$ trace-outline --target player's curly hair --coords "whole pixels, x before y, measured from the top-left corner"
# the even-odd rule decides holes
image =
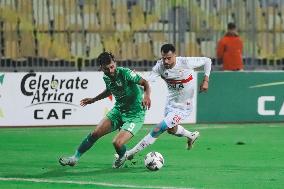
[[[110,52],[105,52],[101,53],[98,57],[97,60],[100,66],[105,65],[107,65],[111,63],[111,61],[114,61],[115,63],[115,58],[113,54]]]
[[[175,53],[175,49],[176,50],[173,44],[164,44],[163,46],[162,44],[161,51],[161,52],[165,53],[169,53],[167,52],[171,51],[174,53]]]

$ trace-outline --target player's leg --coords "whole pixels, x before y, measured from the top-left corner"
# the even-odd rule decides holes
[[[116,156],[113,164],[113,168],[118,168],[122,167],[122,166],[126,160],[126,148],[125,144],[142,128],[144,122],[145,112],[143,111],[137,114],[133,115],[128,115],[123,117],[123,121],[125,122],[122,126],[120,131],[116,136],[113,141],[113,144],[115,149],[117,153],[117,158]]]
[[[187,130],[182,126],[181,125],[177,125],[173,127],[168,129],[168,133],[174,135],[178,137],[187,137],[188,141],[187,142],[187,149],[190,150],[193,146],[194,143],[199,136],[201,134],[197,131],[192,132]]]
[[[111,132],[112,132],[112,126],[111,128],[112,122],[109,118],[104,118],[98,125],[94,130],[94,131],[87,135],[87,136],[81,143],[75,152],[76,153],[72,156],[68,157],[62,157],[59,159],[59,163],[64,166],[67,165],[74,166],[78,161],[81,156],[92,147],[97,140],[103,136]]]
[[[124,163],[126,159],[125,152],[126,154],[126,146],[125,144],[131,139],[133,135],[129,131],[123,130],[121,130],[115,137],[113,140],[113,145],[115,149],[117,154],[115,155],[115,159],[113,164],[113,168],[120,168]]]
[[[168,128],[166,123],[164,119],[163,121],[158,124],[152,129],[150,133],[146,135],[143,139],[138,142],[138,144],[128,151],[127,152],[127,159],[132,159],[135,154],[141,151],[150,145],[153,144],[162,133],[168,129],[166,128]]]
[[[94,130],[94,131],[87,136],[82,142],[76,151],[75,156],[77,157],[75,158],[80,158],[83,154],[91,148],[98,139],[107,134],[111,132],[112,132],[112,126],[111,128],[112,122],[109,118],[104,118],[98,125]]]
[[[178,137],[186,137],[187,139],[187,149],[191,149],[193,145],[193,144],[199,136],[199,132],[198,131],[190,132],[180,125],[180,122],[190,115],[192,113],[193,107],[191,102],[186,109],[181,109],[169,106],[166,107],[166,111],[168,111],[169,112],[167,116],[168,132],[169,133]]]
[[[67,165],[74,166],[82,155],[91,148],[98,139],[103,136],[117,129],[118,129],[118,125],[121,125],[121,115],[119,111],[115,108],[114,108],[110,111],[109,111],[105,118],[100,122],[93,132],[88,135],[81,143],[75,152],[76,153],[72,156],[68,157],[63,157],[59,159],[59,163],[64,166]]]

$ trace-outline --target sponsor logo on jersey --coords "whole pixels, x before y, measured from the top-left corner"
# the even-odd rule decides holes
[[[120,87],[122,86],[122,85],[121,81],[116,81],[116,85]]]

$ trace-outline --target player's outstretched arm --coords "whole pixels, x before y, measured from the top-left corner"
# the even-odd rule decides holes
[[[105,98],[111,95],[111,92],[109,90],[105,89],[104,91],[95,97],[93,98],[85,98],[80,101],[80,105],[84,107],[85,106],[88,104],[91,104],[95,102]]]
[[[151,93],[150,88],[148,81],[146,81],[146,80],[142,78],[139,82],[140,85],[144,87],[144,97],[142,103],[143,106],[147,109],[149,109],[151,106],[150,91]]]
[[[188,66],[192,66],[190,67],[195,68],[199,67],[204,66],[204,71],[205,73],[204,78],[199,87],[199,92],[206,92],[208,90],[209,84],[209,78],[211,70],[211,66],[212,62],[210,58],[204,57],[189,57],[187,58],[189,62]]]

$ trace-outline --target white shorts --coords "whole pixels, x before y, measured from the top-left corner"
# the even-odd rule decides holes
[[[165,116],[164,120],[168,128],[173,128],[175,126],[179,125],[181,121],[188,117],[191,114],[192,110],[192,106],[191,106],[186,109],[182,109],[169,106],[166,106],[165,111]]]

